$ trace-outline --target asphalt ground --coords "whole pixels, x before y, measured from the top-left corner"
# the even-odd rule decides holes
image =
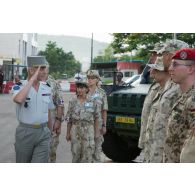
[[[14,149],[15,137],[15,130],[18,124],[18,122],[16,118],[15,109],[15,104],[12,100],[12,95],[10,94],[0,94],[0,163],[14,163],[15,161],[15,153]],[[56,162],[59,163],[70,163],[72,158],[71,154],[70,145],[65,139],[66,129],[66,124],[64,121],[62,124],[62,128],[60,138],[60,143],[57,150],[57,158]],[[67,112],[67,108],[69,100],[74,96],[74,93],[66,92],[64,95],[65,109],[65,113]]]

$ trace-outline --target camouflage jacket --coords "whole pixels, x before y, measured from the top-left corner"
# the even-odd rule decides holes
[[[195,109],[195,83],[187,92],[182,94],[182,95],[176,102],[173,107],[171,111],[171,114],[168,121],[167,135],[165,141],[165,145],[163,155],[163,162],[169,162],[173,163],[176,162],[180,162],[180,155],[184,142],[190,133],[191,131],[195,129],[195,121],[194,117]]]
[[[158,108],[159,106],[158,101],[160,97],[163,92],[164,89],[163,88],[159,88],[158,92],[157,93],[152,102],[152,104],[149,115],[146,127],[146,132],[145,139],[144,150],[145,154],[144,152],[145,157],[144,155],[144,160],[145,162],[149,162],[150,158],[151,147],[153,143],[153,140],[154,142],[152,135],[153,137],[154,124],[155,118],[159,108]]]
[[[95,119],[100,117],[100,112],[99,107],[96,101],[94,100],[88,99],[87,98],[85,102],[81,103],[77,98],[72,98],[74,99],[70,100],[67,113],[66,116],[66,120],[70,121],[68,122],[76,123],[81,122],[92,123],[90,124],[94,123]]]
[[[139,141],[139,148],[144,148],[145,141],[146,129],[148,119],[152,104],[152,102],[158,91],[160,87],[161,86],[157,83],[153,83],[150,88],[148,94],[145,99],[142,111],[141,120],[141,127]]]
[[[150,162],[157,163],[158,163],[162,162],[163,158],[163,152],[165,140],[167,125],[168,121],[171,111],[171,109],[178,98],[181,94],[181,91],[179,85],[170,80],[169,79],[166,83],[164,90],[160,97],[158,101],[158,111],[156,114],[154,122],[153,127],[152,133],[153,143],[151,147],[150,156]]]
[[[57,106],[62,106],[63,108],[64,104],[63,96],[62,92],[61,87],[57,81],[50,75],[49,75],[47,80],[46,82],[51,86],[53,99],[54,104],[57,108]]]
[[[87,96],[89,99],[96,100],[96,101],[100,107],[101,110],[108,110],[107,96],[106,95],[105,91],[101,88],[96,87],[95,91],[92,93],[89,92]]]

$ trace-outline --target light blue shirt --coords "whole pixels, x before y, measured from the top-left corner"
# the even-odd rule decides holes
[[[53,109],[54,107],[52,96],[51,87],[48,86],[44,83],[40,82],[38,93],[32,86],[31,88],[27,96],[26,95],[26,100],[21,104],[17,104],[16,107],[16,114],[18,121],[23,123],[30,124],[40,124],[48,122],[48,113],[49,109]],[[12,90],[15,96],[27,83],[25,83],[25,84],[21,86],[17,86],[15,85]]]

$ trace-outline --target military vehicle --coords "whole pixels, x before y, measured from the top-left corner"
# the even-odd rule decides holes
[[[113,85],[102,85],[102,88],[106,91],[107,95],[108,103],[107,128],[107,132],[104,136],[104,141],[102,147],[104,153],[111,159],[116,162],[131,162],[139,155],[141,150],[138,147],[138,142],[140,133],[141,121],[141,114],[144,101],[147,94],[150,86],[150,82],[148,68],[150,68],[146,66],[141,75],[141,79],[140,84],[133,87],[131,85],[127,86],[115,86],[115,76],[118,71],[114,71]],[[98,69],[98,64],[96,63],[93,67],[94,69]]]

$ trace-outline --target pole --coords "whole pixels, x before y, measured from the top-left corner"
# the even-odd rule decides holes
[[[173,33],[173,39],[176,40],[177,40],[177,34],[175,33]]]
[[[92,32],[91,45],[91,67],[92,69],[93,56],[93,34]]]

